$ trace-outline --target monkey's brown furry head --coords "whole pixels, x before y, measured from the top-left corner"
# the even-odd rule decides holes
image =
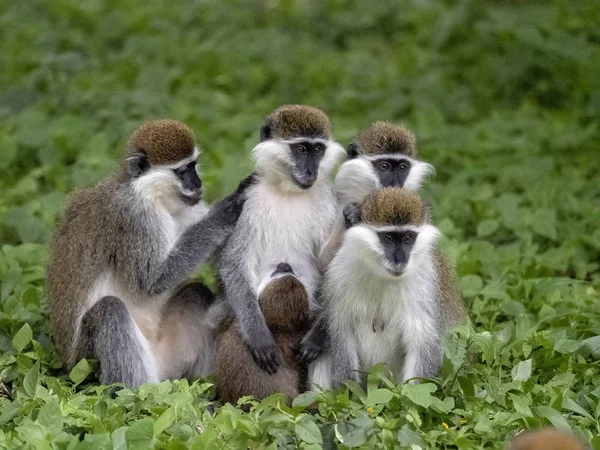
[[[386,154],[403,154],[410,157],[416,157],[417,151],[416,142],[416,138],[412,131],[411,131],[403,125],[398,125],[383,121],[376,121],[356,139],[357,150],[359,154],[367,156]]]
[[[331,139],[331,124],[327,115],[319,109],[310,106],[302,105],[285,105],[278,108],[267,117],[261,130],[261,141],[274,138],[283,139],[290,139],[299,137],[327,139]]]
[[[306,327],[309,319],[309,311],[308,296],[304,286],[294,275],[285,275],[270,282],[261,293],[259,297],[260,306],[266,322],[269,327],[281,330],[292,331],[301,330]]]
[[[195,142],[193,131],[185,124],[175,120],[165,119],[146,121],[132,133],[126,147],[126,158],[136,153],[145,153],[151,165],[167,165],[174,164],[182,160],[190,157],[194,154]]]
[[[390,225],[421,225],[427,223],[429,214],[427,207],[419,195],[415,192],[400,188],[392,187],[379,190],[367,197],[364,202],[361,209],[361,216],[363,221],[371,225],[381,226]]]
[[[553,428],[548,428],[535,431],[527,431],[515,438],[507,447],[508,450],[584,450],[583,445],[572,435],[561,432]]]

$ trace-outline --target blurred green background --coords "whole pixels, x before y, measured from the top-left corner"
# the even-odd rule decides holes
[[[490,447],[520,427],[565,421],[588,437],[600,431],[600,376],[597,371],[600,346],[599,268],[600,264],[600,8],[597,1],[352,0],[180,1],[53,0],[5,1],[0,2],[0,245],[0,381],[20,402],[18,406],[0,390],[0,406],[14,405],[15,415],[0,420],[15,437],[27,414],[34,418],[39,405],[22,386],[25,374],[41,371],[39,386],[56,377],[66,386],[61,398],[69,400],[71,387],[47,333],[43,284],[48,240],[69,191],[90,184],[116,168],[127,136],[141,121],[168,116],[190,124],[204,150],[200,160],[209,201],[229,193],[251,169],[249,156],[264,116],[283,103],[302,103],[317,106],[331,115],[335,138],[344,145],[376,119],[403,122],[417,133],[420,157],[436,166],[437,174],[423,191],[445,236],[444,247],[456,262],[461,285],[480,344],[462,335],[448,355],[456,372],[445,368],[438,395],[452,397],[457,408],[443,415],[436,409],[421,409],[423,424],[394,422],[389,429],[407,425],[429,444],[459,442]],[[103,430],[84,421],[64,426],[69,433]],[[133,420],[138,413],[103,425],[108,432]],[[27,352],[29,330],[14,338],[27,322],[33,331],[34,351]],[[389,417],[398,417],[407,405],[390,403]],[[177,439],[167,432],[154,437],[164,444]],[[440,420],[450,423],[450,430],[441,429]],[[324,413],[319,426],[332,419]],[[569,376],[554,382],[557,372]],[[334,402],[323,411],[337,411]],[[464,359],[468,347],[473,358]]]

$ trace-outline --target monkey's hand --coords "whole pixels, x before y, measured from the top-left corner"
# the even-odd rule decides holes
[[[270,374],[276,373],[279,363],[276,352],[276,344],[270,332],[260,340],[257,339],[252,342],[246,342],[246,343],[255,362],[261,369]]]
[[[361,204],[353,202],[344,207],[343,212],[344,219],[346,228],[349,228],[355,225],[361,221]]]
[[[299,353],[298,354],[300,362],[307,364],[314,362],[325,350],[324,346],[320,343],[315,341],[315,339],[311,339],[311,335],[310,334],[304,337],[300,345]]]

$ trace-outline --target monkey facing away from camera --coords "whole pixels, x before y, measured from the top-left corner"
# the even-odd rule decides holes
[[[357,370],[367,371],[375,364],[384,362],[400,381],[437,375],[442,361],[442,339],[445,332],[466,317],[466,311],[449,263],[437,246],[439,231],[429,223],[428,210],[418,194],[399,188],[386,188],[369,195],[362,205],[352,204],[346,207],[345,217],[350,227],[345,233],[342,245],[329,267],[324,280],[325,316],[331,342],[330,347],[322,358],[317,359],[311,368],[312,383],[326,388],[348,380],[360,381]]]
[[[343,154],[343,148],[332,140],[330,120],[321,110],[307,106],[291,105],[280,107],[267,117],[260,131],[260,143],[252,150],[258,182],[246,190],[246,203],[235,230],[222,252],[220,274],[226,298],[235,314],[241,336],[251,352],[256,363],[264,370],[270,373],[277,371],[276,345],[259,307],[258,298],[259,284],[272,273],[280,262],[292,263],[296,266],[295,275],[307,289],[311,309],[315,307],[314,292],[320,276],[316,262],[317,254],[331,230],[336,214],[336,200],[330,175],[336,163]]]
[[[346,227],[343,211],[346,206],[353,202],[362,203],[367,196],[377,190],[388,187],[403,187],[409,190],[418,190],[426,177],[434,171],[431,165],[417,159],[416,136],[405,126],[377,120],[354,141],[349,145],[347,151],[347,159],[341,166],[335,178],[335,188],[338,201],[338,211],[335,223],[327,240],[320,253],[318,261],[320,270],[324,272],[340,247]],[[301,356],[304,361],[312,362],[328,347],[328,339],[324,319],[319,319],[304,340]]]
[[[214,368],[214,330],[204,325],[202,318],[213,301],[213,294],[201,283],[182,284],[186,276],[209,257],[215,249],[223,244],[232,231],[243,207],[242,190],[251,182],[250,178],[240,185],[237,192],[208,208],[201,202],[203,191],[196,169],[198,153],[192,131],[183,123],[171,120],[157,120],[144,123],[133,133],[127,145],[122,169],[93,186],[73,194],[54,238],[52,255],[48,269],[48,293],[52,333],[69,369],[82,357],[97,358],[100,363],[100,381],[104,384],[119,382],[134,387],[146,382],[210,373]]]
[[[307,292],[301,282],[297,279],[291,266],[286,263],[279,263],[271,276],[267,277],[266,283],[259,293],[259,304],[266,323],[275,339],[277,357],[280,364],[276,373],[268,374],[255,364],[248,348],[241,338],[235,319],[230,319],[221,327],[218,337],[217,368],[216,373],[218,389],[221,401],[235,404],[240,397],[251,395],[260,400],[276,393],[284,393],[288,404],[301,392],[306,389],[308,365],[299,362],[296,353],[301,340],[310,326],[310,316]]]

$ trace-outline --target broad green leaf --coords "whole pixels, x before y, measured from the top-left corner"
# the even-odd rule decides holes
[[[296,434],[301,441],[311,444],[320,444],[323,442],[321,432],[319,428],[316,423],[315,423],[305,415],[301,415],[297,421],[294,428]]]
[[[527,417],[533,417],[533,414],[529,406],[529,403],[523,395],[516,395],[511,393],[509,395],[513,403],[514,407],[517,412],[522,414]]]
[[[541,406],[534,408],[536,414],[549,420],[553,426],[560,430],[565,431],[570,431],[569,425],[565,418],[560,414],[560,412],[551,407],[547,406]]]
[[[39,412],[37,419],[39,423],[47,428],[52,434],[56,434],[62,430],[63,426],[63,419],[61,410],[58,404],[52,401],[51,401],[42,406]]]
[[[380,404],[384,404],[388,403],[391,399],[395,397],[395,394],[391,391],[387,389],[378,389],[369,392],[365,401],[365,405],[372,406]]]
[[[519,362],[516,366],[513,367],[512,371],[512,375],[513,381],[524,381],[528,380],[531,376],[532,370],[532,359],[527,359],[529,360]]]
[[[319,392],[309,391],[301,394],[296,397],[293,401],[291,406],[306,407],[312,405],[316,400],[319,396]]]
[[[145,446],[149,447],[154,443],[153,436],[153,422],[151,418],[144,418],[139,420],[134,423],[127,429],[125,434],[126,438],[128,444],[133,444],[139,447]]]
[[[593,357],[597,359],[600,359],[600,336],[594,336],[592,337],[587,339],[583,341],[583,342],[589,350]]]
[[[15,349],[20,352],[32,341],[33,335],[32,329],[28,323],[25,323],[19,331],[15,335],[12,340],[12,344]]]
[[[423,384],[406,384],[402,386],[402,394],[404,395],[414,403],[425,408],[429,408],[433,402],[431,394],[437,390],[436,386],[432,383],[425,383]]]
[[[555,240],[557,239],[556,222],[556,210],[552,209],[540,209],[534,214],[533,218],[532,227],[535,232],[545,237]]]
[[[498,220],[494,219],[487,219],[480,222],[477,227],[477,235],[480,237],[486,237],[490,236],[495,233],[498,229],[500,224]]]
[[[76,386],[86,379],[87,376],[91,373],[93,369],[89,363],[86,359],[82,359],[75,365],[69,374],[70,378]]]
[[[570,411],[574,412],[583,416],[593,421],[595,421],[589,412],[588,412],[576,402],[572,399],[567,397],[563,397],[562,407]]]
[[[27,373],[24,379],[23,384],[25,391],[30,397],[35,398],[36,396],[38,379],[39,377],[39,373],[40,365],[38,360],[35,363]]]
[[[173,423],[177,417],[177,415],[174,407],[172,406],[166,410],[158,417],[154,423],[153,428],[153,436],[157,437]]]

